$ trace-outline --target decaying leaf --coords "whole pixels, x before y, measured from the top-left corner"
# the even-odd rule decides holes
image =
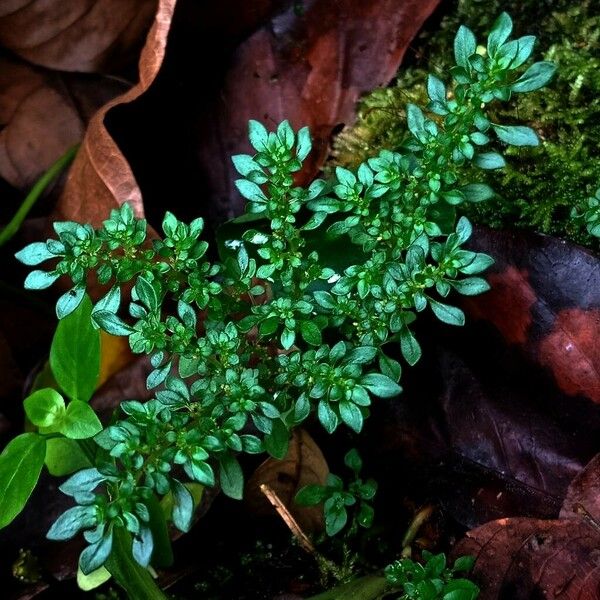
[[[56,72],[32,66],[9,57],[0,57],[0,175],[12,185],[22,190],[29,188],[68,148],[81,141],[88,121],[97,109],[129,87],[127,83],[117,79],[93,75],[80,75]]]
[[[129,165],[105,127],[105,117],[112,107],[133,101],[147,90],[158,73],[164,56],[170,24],[176,0],[160,0],[154,21],[141,54],[139,65],[139,82],[126,93],[116,98],[101,108],[92,118],[75,161],[72,166],[64,191],[56,207],[53,218],[57,220],[68,219],[91,223],[97,226],[105,219],[110,209],[120,206],[124,201],[129,201],[139,217],[144,214],[140,190]]]
[[[105,72],[113,67],[123,65],[140,44],[140,39],[150,23],[156,7],[157,0],[79,0],[75,2],[65,2],[61,0],[11,0],[0,5],[0,44],[30,62],[57,70],[85,72]]]
[[[256,470],[247,483],[245,499],[255,513],[263,515],[273,514],[273,509],[267,501],[260,489],[260,484],[267,484],[277,495],[290,511],[305,532],[316,532],[323,529],[323,514],[322,507],[300,507],[293,502],[296,493],[301,487],[311,484],[324,484],[329,470],[325,459],[319,447],[305,430],[300,429],[293,432],[287,456],[281,461],[271,458],[264,461]]]
[[[596,519],[598,515],[598,493],[600,477],[600,456],[596,456],[573,482],[567,494],[560,519],[548,520],[520,518],[499,519],[471,531],[454,549],[454,556],[473,555],[476,559],[473,575],[481,585],[482,592],[479,600],[593,600],[600,597],[600,524]]]

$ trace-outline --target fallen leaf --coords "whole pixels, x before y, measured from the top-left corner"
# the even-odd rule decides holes
[[[90,72],[104,72],[123,65],[138,50],[141,38],[151,22],[156,8],[157,0],[79,0],[75,2],[65,2],[61,0],[12,0],[0,8],[0,44],[27,61],[53,69],[67,71]]]
[[[111,209],[119,206],[128,200],[138,216],[143,216],[143,206],[140,190],[129,165],[105,127],[105,119],[108,112],[115,106],[133,101],[145,92],[151,85],[158,73],[164,56],[170,24],[176,0],[159,0],[154,22],[150,30],[139,60],[139,82],[127,92],[103,106],[91,119],[80,149],[70,171],[64,191],[56,206],[52,220],[62,220],[67,219],[90,223],[98,227]]]
[[[516,344],[529,360],[548,368],[559,388],[569,395],[583,397],[600,404],[600,350],[596,341],[600,332],[600,260],[590,252],[578,246],[547,236],[496,231],[480,228],[472,240],[473,249],[491,254],[496,262],[488,275],[492,289],[484,295],[468,299],[465,304],[471,318],[487,321],[495,326],[508,343]]]
[[[110,378],[135,360],[135,356],[131,351],[127,337],[110,335],[101,329],[101,361],[97,387],[100,387]]]
[[[471,531],[453,550],[454,556],[470,555],[476,558],[473,575],[481,586],[480,600],[536,600],[541,599],[556,600],[592,600],[599,597],[600,587],[600,524],[591,517],[598,509],[598,483],[600,479],[600,455],[592,460],[575,480],[567,493],[567,499],[561,513],[561,519],[549,520],[514,518],[496,520]],[[572,503],[576,500],[579,508],[574,512]]]
[[[329,471],[327,463],[319,447],[304,429],[294,430],[290,442],[288,452],[283,460],[268,458],[259,466],[248,481],[245,493],[245,500],[256,515],[272,515],[274,510],[260,490],[260,484],[267,484],[277,495],[305,532],[317,532],[323,530],[323,514],[322,507],[302,507],[295,504],[294,497],[299,489],[309,484],[324,484]]]
[[[98,108],[128,88],[128,84],[120,80],[94,75],[83,75],[55,72],[35,67],[9,57],[0,57],[0,175],[12,185],[22,190],[28,189],[68,148],[81,141],[88,121]]]

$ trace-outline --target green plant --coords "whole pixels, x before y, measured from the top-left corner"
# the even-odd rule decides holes
[[[401,589],[403,593],[396,600],[473,600],[479,596],[479,589],[471,580],[456,575],[468,573],[473,568],[474,558],[465,556],[458,558],[454,563],[452,567],[448,567],[446,556],[442,553],[435,555],[423,551],[424,565],[407,558],[396,561],[386,567],[385,574],[387,581],[396,588]]]
[[[571,216],[574,220],[581,221],[585,226],[590,235],[600,238],[600,187],[595,193],[594,197],[590,197],[580,203],[572,209]]]
[[[579,203],[581,196],[593,193],[600,180],[599,148],[600,144],[600,56],[598,52],[600,16],[593,1],[585,0],[575,5],[567,0],[524,0],[513,2],[517,29],[534,28],[544,49],[544,58],[561,66],[556,77],[545,93],[520,96],[507,103],[497,104],[492,110],[493,119],[502,122],[516,118],[532,124],[542,140],[539,146],[509,149],[506,169],[478,173],[465,164],[468,173],[461,175],[490,185],[497,194],[488,202],[464,206],[464,212],[472,221],[496,227],[524,228],[567,238],[598,250],[598,240],[589,234],[581,221],[570,217],[572,207]],[[446,72],[452,65],[449,49],[457,25],[466,22],[485,29],[490,26],[498,9],[511,9],[511,3],[499,0],[456,0],[434,30],[424,30],[416,44],[416,64],[401,68],[394,86],[372,91],[360,102],[357,122],[341,132],[334,142],[335,164],[352,166],[383,148],[398,148],[408,134],[404,109],[406,102],[421,103],[427,98],[427,72]]]
[[[325,485],[313,484],[304,487],[297,492],[294,502],[304,506],[312,506],[323,504],[326,530],[327,535],[334,536],[344,529],[348,522],[348,508],[353,507],[351,521],[348,535],[352,535],[357,530],[358,526],[369,528],[373,524],[374,510],[370,503],[377,491],[377,484],[372,478],[364,482],[359,476],[362,466],[362,460],[357,450],[353,449],[346,454],[344,462],[354,473],[354,480],[344,490],[344,484],[341,478],[330,473]]]
[[[501,153],[485,150],[493,134],[505,143],[520,146],[537,144],[536,134],[527,126],[492,123],[485,110],[489,103],[540,88],[551,79],[555,67],[543,61],[522,69],[533,48],[533,36],[508,41],[512,21],[503,13],[490,33],[487,58],[478,54],[474,34],[462,26],[456,37],[452,89],[435,76],[429,76],[430,117],[414,104],[407,107],[410,136],[402,152],[383,151],[353,172],[339,167],[332,182],[316,180],[306,189],[294,185],[294,178],[312,147],[307,127],[295,133],[286,120],[273,133],[251,120],[248,134],[256,154],[232,157],[241,176],[236,185],[248,202],[248,213],[220,233],[221,262],[207,260],[208,243],[201,240],[202,219],[185,224],[168,212],[162,224],[164,239],[147,240],[146,220],[136,218],[128,204],[114,210],[99,230],[69,221],[53,224],[58,238],[31,244],[16,255],[27,266],[54,260],[51,270],[33,270],[24,282],[27,289],[45,289],[65,275],[74,286],[57,300],[57,318],[66,319],[84,302],[86,287],[93,277],[109,290],[89,311],[92,323],[112,335],[127,336],[133,352],[150,355],[153,368],[146,383],[156,394],[149,402],[123,401],[111,424],[95,436],[93,465],[76,473],[60,488],[77,503],[55,522],[48,535],[53,539],[68,539],[83,530],[88,545],[80,556],[80,569],[87,574],[106,564],[111,572],[120,571],[114,549],[143,567],[167,563],[171,551],[159,502],[168,508],[166,516],[181,532],[190,528],[195,504],[186,482],[216,485],[234,499],[242,496],[244,476],[236,454],[266,452],[278,459],[286,454],[290,430],[314,414],[330,434],[342,423],[360,433],[373,396],[387,399],[400,394],[401,364],[393,357],[396,347],[410,366],[418,362],[422,350],[411,329],[417,315],[428,307],[440,321],[462,326],[465,314],[445,300],[453,290],[467,296],[487,291],[487,282],[478,276],[493,260],[464,247],[472,232],[468,219],[456,217],[456,205],[487,200],[493,193],[489,186],[460,179],[463,163],[472,162],[485,170],[505,165]],[[121,288],[131,283],[131,300],[124,312]],[[355,491],[364,501],[375,488],[368,483]],[[331,499],[346,498],[336,482]],[[342,509],[334,509],[336,527],[343,521]],[[365,523],[372,518],[364,508]]]

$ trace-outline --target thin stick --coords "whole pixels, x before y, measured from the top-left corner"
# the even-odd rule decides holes
[[[281,500],[270,486],[264,483],[259,486],[261,491],[265,496],[288,527],[302,548],[306,551],[312,554],[316,554],[316,550],[312,543]]]
[[[403,556],[410,556],[412,543],[422,525],[431,517],[434,511],[434,506],[428,505],[418,511],[416,515],[413,518],[403,538],[402,543],[403,550],[402,553]]]

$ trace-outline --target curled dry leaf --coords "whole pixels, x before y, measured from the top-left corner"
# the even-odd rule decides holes
[[[120,206],[124,201],[129,201],[139,217],[144,214],[140,190],[129,165],[105,126],[106,114],[116,105],[132,102],[148,89],[157,75],[164,57],[168,34],[176,0],[159,0],[154,22],[150,30],[139,61],[139,82],[127,92],[107,104],[95,114],[91,120],[77,156],[71,168],[65,189],[55,209],[54,220],[68,219],[91,223],[97,226],[105,219],[110,209]]]
[[[92,75],[79,75],[49,71],[6,57],[1,57],[0,65],[0,175],[15,187],[24,190],[30,187],[68,148],[81,141],[88,121],[98,108],[127,89],[129,85],[117,79]]]
[[[124,64],[138,48],[142,36],[150,24],[156,8],[157,0],[79,0],[75,2],[66,2],[62,0],[11,0],[0,5],[0,44],[30,62],[56,70],[87,72],[103,72]]]
[[[273,509],[260,490],[260,484],[266,484],[274,491],[290,512],[304,531],[309,532],[316,532],[323,529],[323,513],[321,507],[300,507],[294,503],[294,496],[300,488],[310,484],[324,484],[329,471],[327,463],[319,447],[305,430],[301,429],[294,432],[290,441],[288,453],[283,460],[269,458],[260,465],[248,481],[245,494],[246,502],[257,515],[273,515]]]
[[[499,519],[472,530],[453,550],[454,556],[473,555],[476,559],[473,575],[481,585],[482,592],[479,600],[539,600],[593,600],[600,597],[600,524],[597,520],[598,514],[598,494],[600,478],[600,455],[593,459],[573,482],[567,493],[560,519],[548,520],[520,518]]]

